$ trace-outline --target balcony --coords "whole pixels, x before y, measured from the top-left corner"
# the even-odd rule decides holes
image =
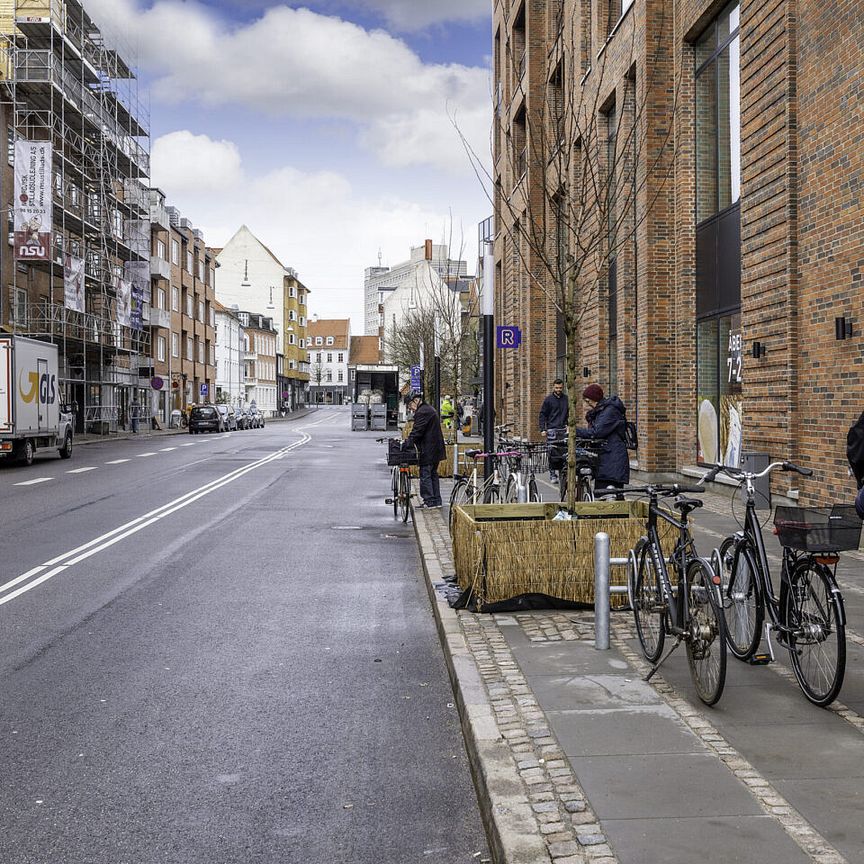
[[[151,308],[149,316],[149,326],[170,330],[171,324],[171,314],[168,310],[164,310],[159,308]]]
[[[150,273],[151,277],[167,280],[170,280],[171,270],[170,263],[157,256],[151,256],[150,261]]]

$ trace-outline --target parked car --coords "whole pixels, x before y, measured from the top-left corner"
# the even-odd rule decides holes
[[[235,409],[235,413],[237,424],[237,428],[240,430],[245,430],[250,428],[250,418],[247,410],[240,408]]]
[[[257,409],[250,411],[251,428],[264,428],[265,423],[264,414]]]
[[[201,432],[222,432],[225,428],[224,421],[222,416],[215,406],[211,405],[194,406],[191,410],[189,418],[188,426],[190,434],[195,434]]]
[[[238,427],[235,410],[232,406],[225,404],[219,404],[216,407],[219,412],[222,416],[224,427],[227,431],[236,431]]]

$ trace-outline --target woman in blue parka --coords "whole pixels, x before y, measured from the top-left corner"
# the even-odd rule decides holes
[[[588,408],[586,416],[587,427],[576,429],[576,437],[606,440],[606,444],[599,453],[599,460],[595,482],[595,490],[612,487],[621,488],[629,482],[630,474],[630,462],[625,437],[626,408],[616,395],[604,399],[604,391],[598,383],[588,385],[583,392],[583,401]]]

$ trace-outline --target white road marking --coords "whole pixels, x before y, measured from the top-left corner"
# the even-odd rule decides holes
[[[155,452],[147,452],[145,453],[137,454],[137,458],[142,458],[149,457],[157,455]]]
[[[115,465],[125,463],[131,461],[128,459],[123,458],[125,459],[120,459],[107,462],[104,464],[111,465]]]
[[[90,467],[84,467],[72,470],[65,472],[68,474],[79,474],[89,472],[98,469],[94,466]]]
[[[12,485],[19,486],[29,486],[51,481],[55,478],[49,477],[43,477],[27,481],[16,483]]]
[[[177,449],[176,447],[166,447],[168,448],[163,448],[158,452],[169,452],[173,451]]]
[[[294,443],[250,464],[237,469],[139,517],[76,548],[68,551],[0,586],[0,595],[29,578],[45,570],[38,578],[23,585],[0,599],[1,606],[71,567],[153,524],[256,469],[271,462],[281,460],[290,452],[311,440],[311,436],[304,434],[302,438]]]
[[[184,443],[179,446],[186,447],[196,446],[196,442],[190,442],[188,443]]]

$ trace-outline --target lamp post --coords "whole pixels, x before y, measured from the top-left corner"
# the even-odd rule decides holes
[[[483,281],[480,300],[483,341],[483,402],[484,446],[485,452],[492,452],[494,448],[494,265],[495,267],[492,241],[486,241],[483,262]],[[493,469],[490,460],[485,460],[485,476],[489,477]]]

